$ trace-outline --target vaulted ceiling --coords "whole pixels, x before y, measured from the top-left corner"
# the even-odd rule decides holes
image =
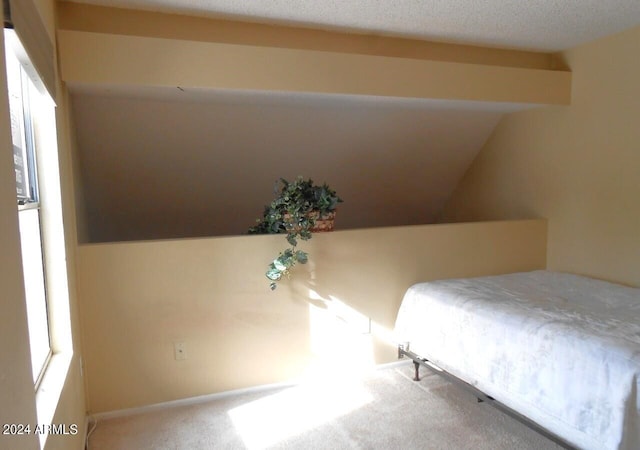
[[[337,222],[338,229],[431,223],[442,209],[452,190],[504,112],[518,109],[513,105],[480,107],[476,104],[387,98],[256,92],[203,91],[187,96],[162,89],[146,89],[144,93],[113,89],[107,96],[91,88],[77,87],[73,99],[78,145],[83,166],[85,192],[93,241],[126,240],[216,235],[235,235],[245,233],[272,198],[274,181],[281,177],[291,180],[299,175],[330,184],[344,199]]]
[[[338,229],[430,223],[436,221],[449,196],[504,114],[546,103],[519,98],[554,84],[542,71],[533,69],[522,77],[516,68],[490,70],[478,65],[478,76],[485,80],[467,89],[473,82],[474,66],[442,64],[458,83],[452,97],[430,95],[429,85],[450,83],[445,77],[427,79],[434,67],[404,59],[362,59],[363,63],[384,69],[350,76],[323,64],[324,52],[301,53],[307,62],[320,64],[309,71],[323,89],[318,91],[296,67],[295,57],[287,63],[286,77],[292,76],[292,88],[262,89],[251,84],[270,70],[270,56],[283,56],[258,46],[255,54],[266,61],[256,69],[236,63],[234,46],[224,67],[233,75],[221,81],[183,84],[181,68],[190,72],[180,55],[197,46],[178,50],[171,42],[173,66],[166,66],[162,54],[138,67],[136,59],[100,61],[113,56],[90,48],[91,34],[71,34],[61,38],[63,75],[71,92],[90,241],[128,240],[242,234],[271,199],[273,180],[301,175],[332,185],[345,200],[337,224]],[[616,7],[603,8],[600,1],[583,0],[579,2],[553,1],[466,1],[350,2],[300,1],[294,9],[290,2],[277,0],[266,2],[219,0],[73,0],[82,3],[281,24],[511,48],[557,50],[628,27],[640,15],[640,2],[615,0]],[[391,73],[417,83],[408,88],[389,86],[399,96],[375,94],[376,83],[388,84]],[[483,84],[511,94],[498,101],[483,101]],[[85,52],[73,72],[65,41]],[[133,48],[145,39],[119,41],[120,48],[146,56],[145,51]],[[173,74],[166,79],[158,75],[155,64],[161,64]],[[153,80],[146,85],[134,77],[142,70]],[[116,74],[117,82],[103,77],[99,67]],[[84,33],[84,10],[75,19]],[[505,83],[494,81],[493,73],[507,76]],[[247,89],[236,87],[235,78],[243,79]],[[334,94],[323,86],[339,86]],[[414,70],[425,70],[424,81]],[[527,75],[539,81],[527,85]],[[343,67],[361,60],[355,57]],[[203,56],[214,50],[205,47]]]

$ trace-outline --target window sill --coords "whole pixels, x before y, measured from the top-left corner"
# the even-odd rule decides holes
[[[47,425],[52,424],[55,412],[57,408],[69,369],[73,353],[69,351],[57,353],[52,356],[44,373],[38,389],[36,393],[36,404],[38,425],[45,425],[44,429],[44,433],[39,434],[40,442],[40,449],[44,448],[48,435]]]

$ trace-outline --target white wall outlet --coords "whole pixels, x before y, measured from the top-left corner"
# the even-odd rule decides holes
[[[184,342],[174,342],[174,356],[175,360],[185,360],[187,359],[186,348]]]

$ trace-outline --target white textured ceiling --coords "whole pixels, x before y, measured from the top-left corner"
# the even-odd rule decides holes
[[[126,8],[215,17],[223,17],[267,23],[291,24],[319,28],[408,37],[430,40],[498,47],[545,51],[564,50],[640,24],[640,0],[69,0],[74,2]]]

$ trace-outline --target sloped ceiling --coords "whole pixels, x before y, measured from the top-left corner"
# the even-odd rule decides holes
[[[452,191],[504,112],[521,108],[517,105],[397,99],[356,96],[230,91],[182,90],[157,88],[110,88],[108,93],[96,87],[74,86],[72,99],[92,242],[217,235],[236,235],[244,233],[271,200],[274,181],[281,177],[291,179],[299,175],[330,184],[345,200],[337,219],[337,229],[430,223],[441,210]]]
[[[330,184],[345,200],[337,219],[337,229],[433,223],[458,183],[504,113],[514,111],[526,106],[500,103],[466,102],[297,93],[86,85],[70,84],[90,242],[243,234],[272,198],[272,183],[280,177],[291,179],[299,175]],[[528,49],[559,49],[626,27],[640,14],[637,1],[615,0],[619,7],[604,10],[599,1],[573,2],[570,9],[565,2],[481,2],[457,0],[449,2],[346,2],[302,1],[294,9],[289,2],[242,2],[219,0],[88,0],[79,2],[217,17],[231,17],[268,23],[293,23],[318,27]]]

